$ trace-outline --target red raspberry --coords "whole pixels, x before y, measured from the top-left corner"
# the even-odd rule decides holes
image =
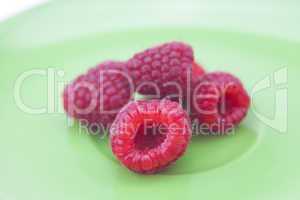
[[[161,98],[168,96],[177,97],[184,97],[186,94],[187,84],[188,78],[188,74],[192,68],[194,61],[193,50],[189,45],[179,42],[170,42],[146,50],[142,52],[135,55],[128,61],[127,66],[129,73],[133,79],[138,92],[145,95],[156,95],[156,97]]]
[[[191,116],[193,120],[200,123],[201,127],[201,131],[205,132],[220,133],[226,133],[230,131],[241,122],[246,115],[250,104],[250,99],[247,93],[239,79],[228,73],[222,72],[216,72],[212,73],[209,73],[203,76],[194,86],[193,96],[192,103],[192,114]]]
[[[130,79],[127,78],[125,73],[123,72],[125,63],[110,61],[101,64],[91,69],[85,74],[81,75],[65,88],[63,95],[64,108],[68,115],[79,120],[86,120],[89,124],[102,126],[99,128],[106,128],[112,123],[116,115],[121,108],[129,102],[132,93],[130,86]]]
[[[189,118],[186,113],[177,102],[166,100],[139,100],[141,101],[131,102],[120,111],[110,130],[111,147],[114,154],[127,168],[135,172],[148,174],[151,173],[156,173],[164,169],[183,155],[189,143],[191,136],[191,130]]]

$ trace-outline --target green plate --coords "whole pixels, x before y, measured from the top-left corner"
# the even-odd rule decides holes
[[[287,37],[292,31],[275,32],[273,38],[261,21],[253,17],[253,33],[238,31],[247,26],[242,20],[205,12],[198,1],[183,1],[171,4],[166,1],[159,4],[126,0],[121,2],[89,1],[89,4],[82,2],[57,1],[40,7],[9,20],[0,25],[0,121],[1,128],[0,147],[0,199],[7,200],[21,199],[25,200],[82,199],[181,199],[232,199],[236,200],[269,199],[300,199],[299,146],[300,136],[297,124],[299,109],[300,62],[299,58],[300,44],[290,39],[277,39]],[[68,121],[61,107],[61,92],[65,83],[98,62],[109,59],[125,60],[134,53],[150,46],[172,40],[184,41],[193,45],[198,62],[202,63],[208,71],[221,70],[232,72],[241,78],[252,97],[252,105],[248,116],[235,133],[227,137],[194,137],[185,155],[177,163],[161,174],[146,176],[131,173],[121,166],[113,157],[106,139],[89,135],[77,125]],[[227,13],[235,8],[211,3],[207,1],[204,7],[210,10],[215,4],[219,13]],[[264,36],[256,34],[261,29]],[[245,16],[242,11],[234,14]]]

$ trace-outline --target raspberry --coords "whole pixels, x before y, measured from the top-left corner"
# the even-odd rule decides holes
[[[177,102],[166,100],[142,100],[128,103],[119,113],[110,130],[110,138],[112,150],[114,154],[121,163],[129,169],[135,172],[147,174],[156,173],[164,169],[183,155],[189,143],[191,136],[191,130],[189,118],[186,113]]]
[[[101,125],[101,128],[106,128],[112,123],[116,115],[121,108],[129,102],[132,92],[130,88],[129,80],[123,72],[125,63],[109,61],[100,64],[96,67],[92,68],[85,74],[81,75],[74,80],[71,84],[67,85],[64,91],[63,96],[64,108],[68,115],[79,120],[86,120],[89,125]]]
[[[188,73],[192,68],[194,61],[193,50],[189,45],[179,42],[170,42],[151,48],[139,53],[135,54],[127,63],[127,68],[129,73],[133,79],[136,88],[138,92],[144,95],[154,95],[159,98],[162,98],[167,96],[172,97],[178,97],[185,96],[187,87],[187,81]]]
[[[201,131],[205,132],[220,133],[226,133],[230,131],[241,122],[246,115],[250,104],[250,99],[247,93],[239,79],[228,73],[222,72],[216,72],[205,74],[194,86],[193,92],[192,107],[192,112],[191,116],[192,120],[200,123],[201,127]]]

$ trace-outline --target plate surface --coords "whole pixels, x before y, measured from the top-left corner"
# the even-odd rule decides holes
[[[100,21],[104,23],[99,25],[94,17],[100,10],[100,3],[94,3],[85,7],[91,16],[86,19],[81,11],[83,3],[75,3],[69,9],[66,2],[62,1],[43,6],[6,22],[0,26],[0,103],[1,107],[0,122],[1,127],[0,150],[0,199],[7,200],[22,199],[26,200],[41,199],[143,199],[266,199],[296,199],[300,198],[299,149],[300,136],[297,124],[299,112],[299,57],[300,47],[299,43],[253,34],[206,28],[201,28],[195,21],[195,27],[176,26],[176,17],[168,20],[174,21],[171,28],[163,26],[164,21],[159,25],[140,27],[141,19],[123,25],[106,11]],[[219,70],[232,72],[241,78],[252,97],[252,107],[246,119],[233,135],[226,137],[194,137],[190,146],[184,157],[166,171],[155,176],[143,176],[132,173],[120,166],[113,156],[105,139],[89,135],[76,124],[70,127],[61,106],[61,91],[64,84],[98,62],[109,59],[125,60],[136,52],[155,44],[179,39],[193,45],[198,62],[202,63],[208,71]],[[121,9],[135,9],[123,4],[115,9],[105,4],[105,8],[120,14]],[[152,21],[147,16],[141,15],[147,25]],[[110,17],[111,27],[105,22],[105,17]],[[124,16],[123,21],[128,20],[128,16]]]

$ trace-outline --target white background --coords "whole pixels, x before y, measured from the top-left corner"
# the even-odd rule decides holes
[[[0,0],[0,21],[2,21],[17,14],[18,13],[27,9],[29,9],[33,7],[42,3],[46,2],[48,0]]]

